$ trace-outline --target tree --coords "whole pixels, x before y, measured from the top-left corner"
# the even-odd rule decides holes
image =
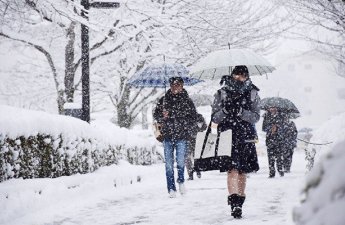
[[[291,0],[287,1],[284,1],[284,5],[294,20],[299,24],[297,32],[292,33],[294,38],[301,38],[308,41],[316,46],[316,49],[331,59],[335,60],[339,63],[339,68],[343,68],[342,71],[338,71],[340,76],[345,76],[344,70],[345,66],[345,1],[341,0],[311,0],[307,1],[301,0]],[[280,0],[277,4],[281,4]]]
[[[253,5],[251,0],[245,3],[236,1],[201,1],[191,0],[187,1],[152,1],[156,10],[146,11],[140,3],[128,6],[128,14],[137,21],[137,26],[127,26],[127,32],[131,32],[139,27],[145,27],[144,31],[130,44],[137,47],[137,55],[132,57],[141,56],[133,64],[129,63],[129,57],[124,57],[122,61],[127,63],[119,63],[116,65],[121,65],[121,72],[117,66],[118,74],[125,79],[118,81],[120,87],[117,92],[109,95],[115,105],[123,108],[117,112],[127,116],[118,115],[118,118],[126,118],[121,123],[125,121],[128,126],[137,115],[145,106],[152,103],[161,92],[157,91],[150,92],[158,94],[151,96],[141,94],[148,90],[142,89],[131,89],[130,91],[128,86],[124,85],[126,79],[132,75],[141,68],[151,63],[158,62],[162,63],[164,55],[167,62],[175,62],[190,65],[203,55],[214,49],[226,46],[230,43],[233,48],[249,47],[266,52],[274,47],[274,42],[280,34],[289,28],[284,22],[286,18],[277,15],[279,7],[273,4],[268,4],[267,1],[260,3],[265,3],[264,7],[257,2]],[[110,89],[104,92],[111,93]],[[108,87],[102,87],[103,91]],[[151,38],[148,43],[147,37]],[[141,100],[132,101],[136,98]],[[127,68],[123,72],[122,68]],[[129,54],[127,50],[125,54]]]
[[[63,9],[71,8],[68,1],[62,1],[55,5],[48,1],[33,1],[27,0],[25,1],[15,0],[13,1],[0,1],[0,8],[3,16],[0,21],[1,27],[0,36],[30,47],[40,52],[44,56],[51,71],[57,95],[57,104],[59,113],[63,113],[63,105],[67,100],[71,101],[71,94],[74,88],[71,84],[73,81],[73,46],[75,39],[74,29],[76,25],[76,21],[71,21],[67,18],[63,16]],[[66,57],[65,72],[66,74],[65,79],[61,79],[60,70],[63,60],[60,49],[63,49],[64,42],[58,37],[66,37],[65,55]],[[64,81],[67,88],[64,88],[63,83]],[[78,16],[71,15],[76,19]]]
[[[59,113],[63,113],[63,104],[66,102],[73,102],[75,93],[80,84],[80,80],[75,79],[81,60],[79,52],[75,49],[79,42],[75,37],[80,33],[76,29],[76,23],[85,23],[94,31],[92,36],[93,42],[90,49],[91,53],[91,64],[93,64],[98,60],[114,53],[118,53],[117,57],[113,57],[114,61],[118,66],[114,69],[114,66],[107,67],[108,70],[113,69],[118,72],[112,76],[120,78],[118,96],[111,96],[114,100],[120,116],[119,121],[124,122],[127,128],[131,122],[132,115],[127,115],[126,107],[128,102],[134,102],[128,100],[130,91],[130,88],[125,85],[125,78],[128,74],[132,74],[143,66],[145,62],[153,58],[155,53],[152,53],[150,39],[155,38],[150,32],[154,29],[162,26],[162,23],[147,16],[140,16],[142,13],[130,8],[130,6],[125,5],[120,13],[132,19],[126,20],[120,20],[111,15],[107,14],[107,20],[104,22],[104,12],[99,13],[90,18],[90,22],[84,20],[79,17],[77,9],[81,7],[73,3],[71,6],[70,1],[64,1],[57,3],[53,1],[0,1],[4,16],[1,22],[1,28],[0,36],[30,46],[42,53],[46,58],[52,72],[58,97],[57,103]],[[64,58],[60,49],[65,49]],[[42,29],[41,24],[47,25],[48,22],[50,24]],[[136,57],[128,58],[128,54],[134,56],[134,52]],[[101,24],[103,29],[95,28]],[[147,24],[147,28],[142,26],[143,23]],[[53,50],[52,46],[58,48]],[[142,54],[147,54],[143,58]],[[89,14],[93,13],[91,9]],[[64,62],[64,66],[60,65]],[[103,21],[96,21],[100,19]]]
[[[183,11],[189,12],[191,14],[189,19],[182,26],[184,38],[180,45],[188,52],[187,57],[192,58],[191,63],[209,51],[222,47],[241,48],[251,48],[262,53],[266,53],[274,48],[274,45],[281,34],[291,27],[285,23],[287,16],[280,15],[281,7],[272,3],[271,1],[246,1],[242,2],[236,1],[195,1],[194,4],[190,4],[189,7],[183,7]],[[195,13],[195,4],[198,4],[199,11]],[[191,53],[194,57],[189,57]]]
[[[89,21],[85,21],[80,15],[81,6],[76,1],[62,0],[58,1],[50,0],[11,0],[0,0],[0,9],[3,16],[0,20],[1,27],[0,36],[16,44],[16,49],[20,46],[29,46],[40,53],[45,57],[47,63],[36,70],[45,70],[50,69],[54,82],[57,99],[58,112],[63,114],[63,103],[72,102],[80,96],[80,69],[81,58],[80,54],[79,23],[85,23],[91,30],[90,34],[91,80],[91,110],[97,110],[104,107],[106,98],[116,109],[118,124],[124,127],[129,127],[138,114],[148,105],[153,103],[162,92],[156,89],[134,89],[126,85],[126,80],[142,68],[152,63],[162,62],[163,55],[169,63],[177,62],[190,65],[207,52],[222,46],[241,47],[247,47],[266,52],[274,47],[274,40],[289,27],[283,24],[285,19],[276,15],[279,7],[267,1],[207,1],[187,0],[183,1],[173,0],[147,0],[143,1],[135,0],[123,3],[118,10],[89,10]],[[43,74],[36,71],[31,73]]]

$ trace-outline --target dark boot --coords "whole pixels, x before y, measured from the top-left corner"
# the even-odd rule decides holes
[[[201,172],[199,171],[196,172],[198,178],[201,178]]]
[[[233,210],[233,206],[232,201],[235,201],[233,200],[234,196],[233,198],[234,194],[230,195],[228,197],[228,205],[232,206],[231,207],[231,213]]]
[[[231,207],[231,215],[235,218],[240,219],[238,218],[242,218],[242,206],[245,200],[245,196],[241,196],[237,194],[233,194],[229,196],[228,197],[228,205],[232,206]]]
[[[188,180],[193,180],[193,171],[191,172],[189,172],[188,175],[189,176]]]
[[[269,178],[274,178],[275,176],[275,172],[271,172],[270,170],[269,174]]]

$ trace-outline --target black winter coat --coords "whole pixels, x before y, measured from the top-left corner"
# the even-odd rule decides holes
[[[248,90],[241,94],[233,91],[225,90],[227,92],[227,96],[225,100],[221,103],[214,103],[214,105],[220,104],[224,108],[231,113],[226,114],[220,123],[218,127],[221,132],[232,128],[233,134],[233,142],[245,143],[247,141],[251,141],[257,138],[257,134],[254,123],[246,121],[239,115],[232,113],[231,110],[233,108],[241,108],[245,112],[251,112],[257,119],[252,118],[249,120],[258,121],[259,117],[259,112],[256,105],[253,101],[258,102],[258,97],[252,98],[252,90],[256,93],[259,89],[255,85],[251,85]],[[220,95],[220,89],[217,94]]]
[[[254,139],[257,139],[255,124],[260,118],[260,110],[258,106],[260,99],[258,95],[259,89],[247,79],[246,83],[246,87],[243,91],[236,89],[232,89],[226,86],[217,91],[212,108],[212,121],[218,124],[218,131],[221,132],[230,129],[232,130],[232,141],[231,164],[227,166],[229,171],[235,169],[242,173],[242,172],[247,173],[258,171],[259,167]]]
[[[295,124],[293,121],[289,121],[285,124],[284,129],[284,141],[283,139],[284,144],[284,148],[289,149],[294,149],[297,145],[297,136],[298,132]]]
[[[162,125],[161,131],[164,139],[179,140],[185,140],[189,139],[192,135],[192,131],[191,127],[196,123],[197,113],[195,106],[193,102],[189,97],[187,92],[184,88],[181,93],[176,94],[172,94],[171,90],[168,90],[166,94],[159,101],[154,112],[153,116],[156,121]],[[163,118],[163,109],[168,112],[168,118]]]
[[[263,122],[262,128],[265,133],[266,131],[266,145],[268,148],[283,147],[283,146],[286,136],[285,131],[286,133],[286,125],[287,127],[286,119],[285,115],[281,113],[278,113],[274,115],[268,112],[266,112],[263,117],[264,117]],[[277,129],[275,133],[271,132],[273,124],[277,126]]]

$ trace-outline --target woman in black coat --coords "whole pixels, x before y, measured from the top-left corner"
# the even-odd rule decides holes
[[[260,117],[260,110],[258,106],[260,99],[258,93],[259,89],[253,84],[249,78],[249,73],[246,66],[236,66],[232,72],[232,76],[223,76],[221,83],[225,85],[216,93],[214,102],[212,108],[212,122],[217,124],[218,133],[230,129],[232,130],[232,141],[231,164],[228,165],[228,180],[227,180],[229,196],[228,197],[228,204],[231,205],[231,213],[234,218],[241,218],[242,214],[242,206],[245,200],[246,174],[252,172],[257,172],[259,168],[255,144],[257,137],[255,123],[259,121]]]

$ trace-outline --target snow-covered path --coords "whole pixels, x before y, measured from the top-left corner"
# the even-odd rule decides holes
[[[166,193],[164,171],[164,165],[156,165],[148,167],[142,167],[126,165],[118,168],[131,167],[130,179],[123,175],[124,171],[111,172],[105,169],[90,175],[81,175],[75,179],[67,178],[61,178],[58,184],[62,183],[68,186],[65,191],[56,187],[56,193],[51,193],[50,197],[46,196],[46,201],[37,199],[37,207],[35,207],[36,201],[30,203],[33,208],[31,210],[29,204],[19,216],[3,218],[0,222],[15,224],[45,224],[64,225],[81,224],[85,225],[102,224],[106,225],[135,224],[235,224],[257,225],[264,224],[285,225],[292,224],[292,207],[298,204],[299,194],[304,180],[305,172],[304,154],[298,151],[294,156],[292,172],[284,177],[277,177],[273,179],[268,179],[267,156],[259,156],[261,170],[256,174],[251,174],[248,179],[247,190],[247,200],[244,205],[244,218],[240,220],[233,219],[230,215],[230,210],[227,204],[226,174],[215,171],[203,173],[202,178],[191,181],[186,181],[187,194],[183,196],[178,195],[176,199],[169,199]],[[136,174],[140,174],[141,182],[135,181]],[[47,191],[43,190],[41,196],[53,189],[46,187]],[[11,211],[11,204],[8,204],[7,211]],[[117,180],[113,179],[110,174],[114,175]],[[110,180],[108,183],[104,179]]]

